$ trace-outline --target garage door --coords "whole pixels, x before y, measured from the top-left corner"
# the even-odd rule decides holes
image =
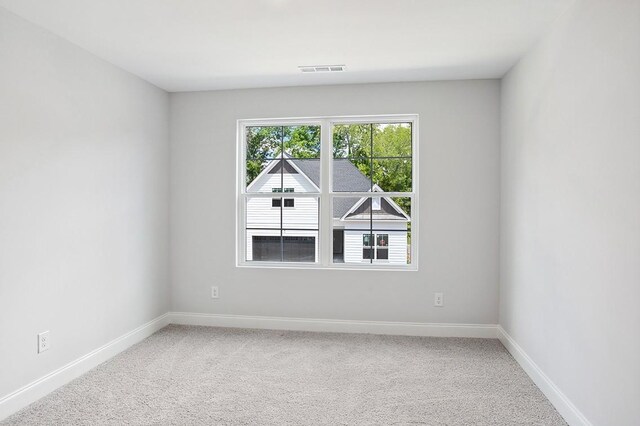
[[[315,237],[293,237],[287,236],[283,237],[277,236],[252,236],[252,259],[255,261],[269,261],[302,262],[315,262]]]

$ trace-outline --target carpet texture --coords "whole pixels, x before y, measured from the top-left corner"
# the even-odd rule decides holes
[[[210,425],[558,425],[566,424],[553,407],[498,341],[489,339],[434,338],[235,329],[171,325],[2,422],[3,425],[107,425],[111,424]]]

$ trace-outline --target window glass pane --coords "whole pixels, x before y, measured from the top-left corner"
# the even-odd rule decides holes
[[[251,261],[286,262],[316,262],[316,237],[268,236],[259,236],[253,235],[251,243]]]
[[[288,262],[316,262],[316,236],[283,236],[283,261]]]
[[[406,223],[406,234],[401,235],[389,233],[389,256],[391,256],[393,260],[399,263],[402,255],[407,265],[411,263],[411,240],[412,232],[411,234],[412,224],[411,220],[412,216],[412,205],[413,199],[410,197],[391,197],[390,199],[409,219]],[[394,244],[401,244],[406,251],[402,254],[394,248]]]
[[[319,227],[319,199],[315,197],[298,197],[294,198],[284,198],[284,207],[282,213],[282,225],[283,229],[300,229],[307,230],[305,229],[317,230]]]
[[[410,197],[390,197],[389,199],[399,207],[404,214],[410,218],[411,218],[412,207],[412,198]],[[411,221],[410,223],[409,221],[409,229],[410,227]]]
[[[412,154],[412,132],[410,123],[391,123],[389,124],[375,124],[372,151],[374,158],[398,157],[411,158]]]
[[[245,202],[245,224],[247,229],[263,229],[263,228],[279,230],[281,227],[281,198],[248,197]],[[270,232],[263,235],[272,235]],[[256,235],[262,235],[257,233]]]
[[[279,198],[252,197],[248,196],[246,202],[246,242],[245,255],[247,261],[292,262],[317,262],[319,258],[318,249],[319,201],[318,197],[300,197],[283,199]]]
[[[333,141],[334,158],[333,163],[333,192],[365,192],[377,188],[382,191],[405,192],[412,192],[412,128],[410,123],[391,123],[385,124],[374,123],[370,124],[347,124],[334,126]]]
[[[279,126],[260,126],[256,127],[246,127],[246,150],[245,157],[249,160],[265,160],[279,158],[280,156],[283,139],[283,127]]]
[[[292,193],[295,192],[319,192],[320,180],[320,161],[314,159],[310,160],[306,159],[301,160],[286,158],[282,159],[264,160],[264,163],[256,163],[255,170],[252,174],[253,178],[249,182],[249,168],[252,167],[252,160],[247,160],[247,193],[282,192]]]
[[[246,127],[246,163],[245,167],[247,192],[269,192],[274,188],[284,189],[285,192],[317,192],[320,184],[320,126],[268,126]]]
[[[335,159],[332,164],[333,172],[333,192],[365,192],[370,191],[372,187],[371,176],[371,159],[367,158],[353,157],[354,158]]]
[[[386,248],[377,248],[376,251],[376,259],[381,260],[388,260],[389,256],[389,250]]]
[[[412,164],[411,159],[373,159],[373,183],[379,187],[382,191],[389,192],[412,192]]]
[[[284,136],[283,141],[284,151],[286,155],[292,158],[305,159],[320,159],[320,147],[321,143],[320,132],[320,126],[304,126],[292,126],[284,127],[283,134]]]
[[[281,236],[252,235],[251,238],[251,260],[256,261],[280,261],[281,257]]]
[[[333,253],[333,263],[359,264],[378,263],[393,265],[406,265],[410,263],[411,243],[410,235],[411,227],[411,197],[379,197],[379,205],[380,209],[371,209],[378,206],[373,202],[374,198],[366,198],[343,196],[337,195],[332,197]]]
[[[362,259],[365,260],[369,260],[373,259],[374,251],[374,249],[370,248],[364,248],[362,252]]]
[[[338,124],[333,126],[333,158],[339,158],[370,157],[371,151],[371,124]]]

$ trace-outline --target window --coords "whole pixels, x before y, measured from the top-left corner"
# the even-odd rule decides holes
[[[389,242],[388,234],[377,234],[376,239],[376,259],[381,260],[388,260]]]
[[[294,188],[272,188],[272,192],[275,193],[289,193],[294,192]],[[282,205],[282,198],[272,198],[272,207],[281,207]],[[294,207],[294,203],[293,199],[285,199],[284,202],[284,207]]]
[[[417,247],[411,235],[416,232],[417,162],[417,116],[380,116],[376,117],[335,117],[311,119],[240,120],[238,124],[239,158],[239,185],[237,262],[242,266],[287,266],[386,269],[417,269],[415,258]]]
[[[389,234],[363,234],[363,260],[388,260],[389,238]]]

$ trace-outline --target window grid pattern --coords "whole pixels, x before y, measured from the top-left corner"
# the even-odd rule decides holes
[[[271,207],[279,209],[279,224],[278,228],[245,225],[245,231],[267,231],[272,232],[277,228],[279,236],[252,235],[252,259],[257,261],[298,262],[315,262],[317,257],[315,252],[317,235],[319,234],[319,208],[316,215],[315,227],[298,228],[285,225],[285,208],[290,209],[295,208],[294,198],[279,198],[271,198]],[[285,187],[285,160],[297,160],[308,159],[309,157],[296,157],[287,154],[285,134],[292,126],[270,126],[276,129],[277,140],[271,139],[262,149],[267,151],[267,154],[260,157],[247,156],[247,164],[251,161],[262,161],[262,167],[267,167],[269,163],[277,161],[276,166],[279,166],[279,186],[270,188],[272,193],[295,193],[295,187]],[[316,237],[284,235],[287,231],[298,232],[307,232],[312,231],[316,233]],[[245,136],[245,144],[247,144],[248,135],[255,129],[261,129],[265,127],[248,127]],[[308,252],[308,242],[312,244],[314,252],[312,257]],[[256,259],[256,252],[264,252],[260,258]],[[319,157],[319,150],[316,156],[311,153],[311,157]],[[247,187],[251,182],[247,180]],[[303,247],[296,250],[296,246]],[[257,246],[262,250],[256,250]]]
[[[407,146],[397,155],[379,155],[380,151],[375,142],[375,123],[361,124],[354,126],[367,127],[366,132],[368,139],[368,146],[365,152],[365,156],[352,156],[352,148],[348,140],[342,153],[336,149],[334,138],[334,146],[333,161],[344,158],[350,159],[357,163],[368,162],[369,191],[374,192],[380,191],[381,195],[385,192],[399,192],[408,199],[407,206],[409,210],[413,200],[413,183],[411,178],[408,186],[392,187],[381,186],[374,180],[375,173],[382,163],[386,161],[398,161],[409,162],[413,169],[413,123],[408,122],[409,132],[412,136]],[[378,231],[398,232],[394,229],[374,229],[374,210],[380,210],[379,197],[375,200],[369,197],[365,202],[368,206],[368,217],[369,225],[367,229],[361,229],[369,233],[363,234],[363,239],[370,236],[371,242]],[[387,247],[379,252],[377,245],[363,246],[362,253],[363,262],[374,263],[375,260],[388,260],[388,233],[387,236]],[[332,186],[332,200],[338,195],[347,195],[349,191],[337,191],[336,186],[342,187],[334,182]],[[410,246],[407,252],[407,264],[411,263]],[[411,227],[408,223],[407,235],[410,242]],[[358,151],[362,155],[362,148]]]
[[[411,242],[411,207],[414,195],[413,180],[414,157],[413,122],[389,122],[377,121],[370,123],[359,123],[364,127],[368,127],[368,146],[365,152],[360,151],[357,157],[352,156],[348,149],[346,157],[338,155],[336,151],[334,134],[329,135],[334,140],[333,151],[323,162],[341,159],[366,161],[368,168],[366,175],[368,182],[367,192],[379,192],[381,196],[374,199],[370,197],[363,200],[368,216],[368,227],[351,227],[350,231],[362,231],[364,236],[368,236],[368,245],[363,242],[363,262],[372,263],[376,260],[389,260],[390,233],[397,232],[398,228],[381,226],[380,222],[375,223],[375,212],[382,211],[381,202],[392,196],[405,198],[408,209],[403,205],[402,209],[407,213],[405,234]],[[364,191],[341,191],[335,189],[335,179],[341,179],[341,175],[333,175],[329,187],[326,191],[319,191],[320,185],[316,182],[318,197],[310,199],[308,193],[300,200],[313,199],[317,202],[315,227],[286,226],[284,208],[292,209],[298,207],[295,198],[271,197],[271,208],[279,210],[279,227],[249,225],[245,215],[243,228],[247,231],[273,231],[277,229],[279,235],[254,237],[254,241],[264,241],[264,247],[278,247],[277,256],[267,256],[266,260],[281,262],[304,261],[317,263],[321,256],[317,251],[314,256],[307,256],[306,260],[292,259],[287,256],[288,249],[296,244],[309,246],[310,241],[314,240],[316,251],[321,234],[321,201],[325,198],[332,206],[336,197],[349,197],[349,193],[354,193],[353,197],[362,197]],[[271,188],[271,192],[280,194],[297,192],[294,188],[285,185],[286,164],[293,160],[307,160],[311,158],[320,161],[319,143],[315,155],[300,155],[288,152],[286,133],[292,126],[270,126],[277,129],[277,141],[269,147],[267,155],[263,156],[263,168],[265,162],[279,161],[280,166],[276,169],[279,179],[279,187]],[[392,124],[408,125],[411,137],[406,150],[392,155],[379,149],[381,144],[376,144],[374,126]],[[403,162],[409,166],[408,183],[403,186],[395,187],[383,184],[376,177],[385,166],[394,162]],[[316,237],[299,237],[284,234],[288,231],[315,231]],[[247,201],[252,198],[248,187],[251,182],[245,177],[247,192],[243,198]],[[407,265],[411,264],[412,251],[410,245],[407,249]],[[257,160],[245,151],[243,157],[248,161]],[[247,133],[242,141],[246,143]],[[329,257],[329,265],[334,264]],[[385,197],[384,192],[392,193]],[[247,131],[253,126],[246,126]],[[338,121],[340,125],[347,122]],[[325,129],[333,129],[331,125]],[[321,126],[315,126],[319,131]],[[364,250],[370,250],[365,255]]]

